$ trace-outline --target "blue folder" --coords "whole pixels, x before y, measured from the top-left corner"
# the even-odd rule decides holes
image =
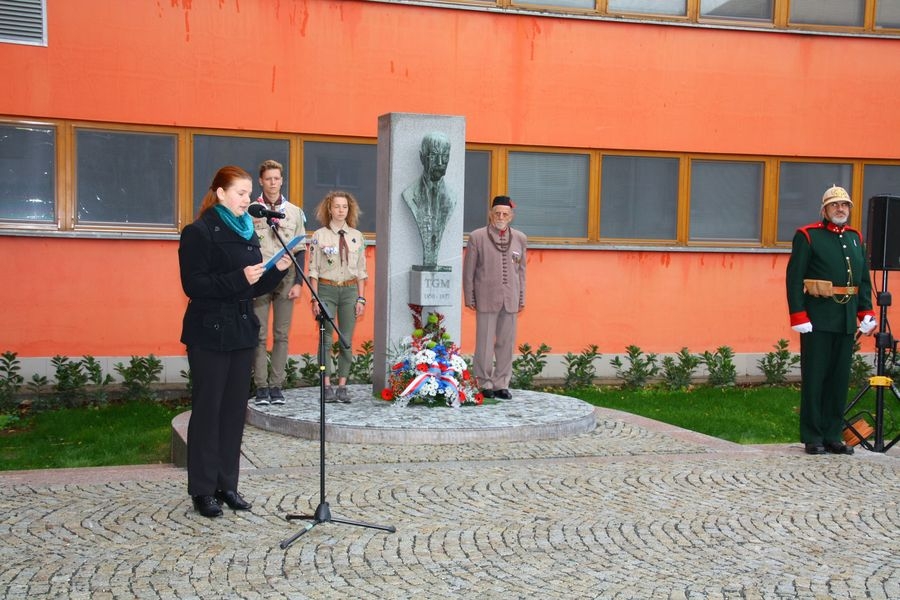
[[[272,268],[285,253],[288,250],[292,249],[305,239],[305,234],[296,237],[286,243],[286,248],[283,248],[274,255],[270,260],[266,262],[265,267],[266,270]]]

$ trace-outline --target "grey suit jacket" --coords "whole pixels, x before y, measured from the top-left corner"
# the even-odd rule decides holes
[[[506,252],[499,251],[487,236],[489,226],[494,240],[498,239],[498,231],[490,225],[473,231],[469,238],[463,266],[463,292],[466,306],[473,307],[480,312],[498,312],[502,310],[513,313],[520,311],[525,305],[526,273],[526,257],[527,237],[520,231],[508,227],[507,235],[511,236],[510,245]]]

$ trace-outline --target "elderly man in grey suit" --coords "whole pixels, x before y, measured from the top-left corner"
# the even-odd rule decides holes
[[[516,339],[517,314],[525,307],[526,257],[527,236],[509,226],[513,218],[514,203],[506,195],[493,198],[488,226],[473,231],[469,238],[463,266],[463,290],[466,307],[476,310],[476,345],[474,359],[474,373],[485,398],[510,399],[509,382],[511,378],[513,351]]]

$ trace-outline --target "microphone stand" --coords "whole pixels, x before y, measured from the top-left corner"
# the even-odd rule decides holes
[[[350,348],[350,344],[342,334],[327,308],[311,285],[303,270],[281,236],[271,217],[266,217],[267,223],[274,234],[291,259],[294,265],[318,306],[319,337],[318,358],[319,367],[320,409],[319,435],[320,441],[320,501],[313,515],[289,514],[285,516],[286,520],[308,520],[304,527],[292,536],[281,541],[279,545],[281,549],[286,549],[301,536],[317,525],[323,523],[337,523],[382,530],[393,534],[397,529],[393,526],[378,525],[332,517],[329,505],[326,500],[325,471],[325,381],[328,348],[325,324],[330,323],[333,329],[337,333],[341,346],[346,349]]]
[[[880,309],[879,328],[875,336],[875,343],[877,351],[876,368],[876,375],[871,377],[845,409],[845,424],[862,446],[870,451],[885,453],[900,440],[900,433],[888,444],[884,445],[884,410],[885,406],[884,395],[886,388],[891,390],[896,399],[900,401],[900,393],[891,378],[886,375],[886,353],[889,348],[896,350],[896,343],[891,334],[887,329],[887,307],[891,305],[891,294],[887,291],[888,277],[888,272],[885,268],[883,272],[882,290],[877,297],[877,304]],[[863,413],[858,413],[852,417],[846,417],[846,415],[873,386],[876,393],[874,443],[870,443],[850,422]]]

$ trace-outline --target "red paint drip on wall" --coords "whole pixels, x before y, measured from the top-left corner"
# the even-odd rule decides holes
[[[309,10],[305,3],[304,4],[301,15],[300,24],[300,35],[305,37],[306,31],[306,27],[309,17]],[[295,4],[291,17],[291,21],[292,25],[297,21],[297,13],[298,9]]]

